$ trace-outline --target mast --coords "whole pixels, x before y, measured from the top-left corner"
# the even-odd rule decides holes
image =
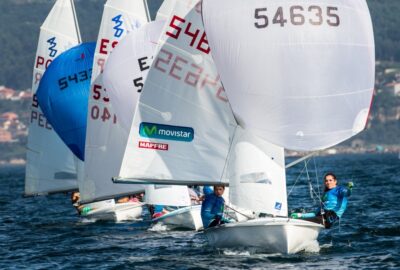
[[[143,0],[143,3],[144,5],[147,18],[147,21],[150,22],[151,20],[150,12],[149,11],[148,2],[147,0]]]
[[[74,19],[76,32],[77,32],[78,43],[82,43],[81,35],[78,21],[76,12],[74,4],[74,1],[73,0],[69,0],[71,1],[71,3]]]

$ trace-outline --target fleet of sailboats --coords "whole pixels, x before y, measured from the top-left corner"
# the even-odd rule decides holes
[[[117,220],[136,219],[142,216],[142,203],[117,203],[115,198],[145,192],[144,204],[174,206],[174,210],[151,221],[175,227],[199,230],[203,228],[200,215],[201,205],[192,205],[187,185],[229,185],[229,207],[238,212],[235,222],[205,229],[204,233],[211,245],[220,248],[252,247],[269,252],[296,253],[316,243],[322,224],[289,218],[286,188],[286,170],[284,150],[315,151],[333,146],[359,133],[365,128],[370,108],[374,84],[375,60],[372,24],[366,0],[330,0],[320,3],[264,0],[250,2],[239,0],[165,0],[155,20],[151,22],[146,0],[108,0],[105,5],[94,57],[89,94],[84,163],[77,159],[52,130],[44,128],[32,121],[29,138],[26,189],[27,195],[66,191],[79,188],[82,204],[90,206],[89,217]],[[42,27],[35,67],[33,86],[34,93],[48,61],[64,50],[80,42],[79,31],[72,1],[58,0]],[[56,147],[50,150],[39,138],[53,140]],[[33,100],[32,117],[42,113]],[[56,175],[69,179],[58,182]],[[68,41],[58,41],[58,35]]]

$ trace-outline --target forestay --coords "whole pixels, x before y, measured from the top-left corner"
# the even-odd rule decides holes
[[[238,127],[236,133],[229,160],[228,171],[228,176],[230,181],[229,196],[231,203],[239,207],[257,212],[280,216],[287,216],[287,202],[286,189],[285,166],[284,149],[267,142],[252,134],[251,132]]]
[[[174,10],[163,31],[158,52],[149,71],[139,102],[137,111],[134,118],[129,141],[132,147],[126,152],[123,165],[117,176],[127,178],[156,180],[166,183],[192,181],[197,183],[226,181],[223,177],[226,161],[236,125],[216,70],[211,58],[210,53],[201,18],[199,1],[177,1]]]
[[[31,111],[27,149],[27,158],[25,184],[25,195],[29,195],[46,194],[56,192],[62,192],[70,190],[77,189],[77,178],[73,155],[66,145],[61,140],[47,121],[39,107],[36,95],[36,91],[42,76],[45,70],[56,57],[66,50],[77,45],[80,41],[79,27],[75,18],[75,12],[72,0],[57,0],[41,27],[34,67],[32,87],[33,99]]]
[[[133,186],[128,187],[119,185],[114,185],[111,180],[112,176],[116,175],[118,171],[124,151],[128,133],[122,129],[115,113],[110,103],[110,99],[103,85],[101,73],[108,58],[112,50],[125,35],[129,32],[134,31],[144,24],[148,22],[149,18],[147,7],[144,0],[109,0],[105,5],[103,15],[96,47],[93,69],[92,81],[88,107],[88,126],[86,138],[86,144],[85,155],[86,155],[84,180],[79,179],[79,188],[81,192],[82,202],[112,198],[118,195],[128,194],[137,191],[137,187]],[[113,144],[113,148],[109,147],[109,141],[120,142],[122,143]]]
[[[373,33],[370,15],[365,0],[329,0],[325,1],[283,0],[256,0],[252,1],[232,0],[203,0],[203,18],[212,53],[233,110],[240,122],[257,135],[270,142],[290,149],[303,150],[313,150],[326,148],[339,143],[347,139],[363,130],[367,120],[373,93],[375,59]]]

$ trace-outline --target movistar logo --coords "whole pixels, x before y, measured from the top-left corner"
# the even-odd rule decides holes
[[[56,37],[53,37],[49,39],[48,38],[47,43],[49,43],[50,47],[49,48],[50,53],[49,54],[50,57],[55,57],[57,53],[57,50],[55,48],[57,44],[56,41]]]
[[[139,133],[141,137],[160,139],[169,140],[183,141],[188,142],[192,141],[194,137],[194,132],[193,128],[187,127],[174,126],[151,123],[141,122],[139,129]]]
[[[120,36],[124,33],[124,29],[122,28],[121,27],[123,23],[123,21],[121,19],[122,15],[120,15],[122,14],[118,15],[113,18],[112,19],[113,23],[114,21],[116,25],[112,28],[115,30],[114,36],[117,37],[122,37]]]

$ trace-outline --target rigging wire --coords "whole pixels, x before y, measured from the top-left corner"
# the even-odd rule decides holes
[[[305,169],[305,168],[304,166],[300,173],[298,177],[296,179],[289,192],[288,193],[287,197],[289,198],[291,193],[296,185],[298,181],[302,175]],[[308,160],[307,161],[306,159],[305,164],[307,164]]]
[[[316,164],[315,157],[313,157],[314,169],[315,171],[316,183],[318,191],[318,197],[321,197],[320,184],[318,183],[319,177],[318,172],[318,168]]]
[[[313,205],[314,204],[316,203],[315,199],[313,195],[313,190],[312,181],[309,174],[307,163],[305,163],[305,167],[308,181],[309,190],[310,196],[313,201]]]
[[[230,206],[226,204],[225,205],[226,207],[243,216],[250,220],[253,219],[255,218],[253,217],[251,217],[247,215],[242,213]],[[228,213],[226,214],[230,216]]]

